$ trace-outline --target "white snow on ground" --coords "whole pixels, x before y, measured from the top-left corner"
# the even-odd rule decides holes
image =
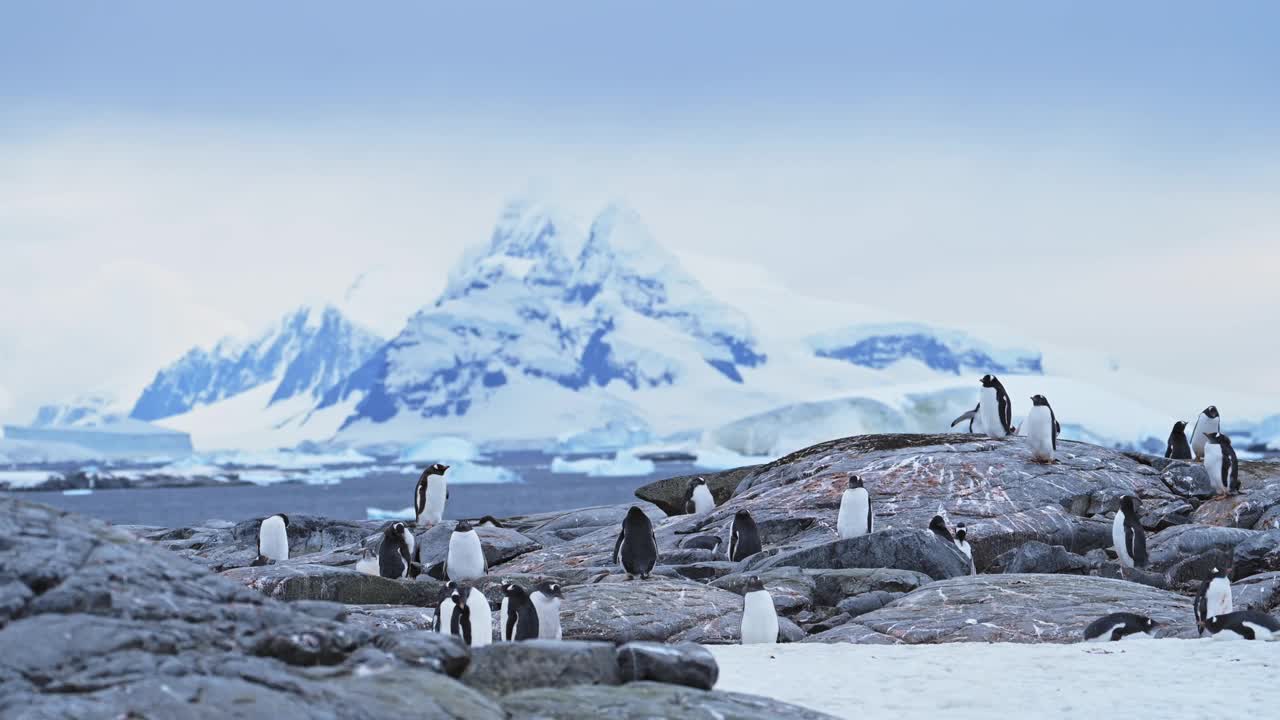
[[[294,446],[304,441],[320,441],[332,437],[361,398],[354,395],[345,402],[313,412],[314,399],[305,393],[270,405],[275,389],[274,383],[266,383],[258,387],[213,404],[200,406],[182,415],[157,420],[154,424],[188,433],[198,451],[227,449],[260,450]]]
[[[845,718],[893,718],[897,720],[990,720],[997,718],[1071,719],[1095,716],[1100,711],[1164,720],[1269,716],[1280,703],[1280,684],[1273,681],[1280,662],[1280,643],[1168,639],[1062,645],[1050,644],[970,643],[912,646],[884,646],[816,643],[740,646],[708,646],[721,668],[716,689],[762,695]]]
[[[551,462],[551,472],[555,474],[584,474],[590,477],[619,477],[647,475],[655,472],[655,464],[651,461],[638,458],[630,451],[620,451],[611,458],[588,458],[576,460],[568,460],[557,457]]]
[[[452,436],[437,436],[403,450],[399,461],[406,462],[421,462],[425,463],[446,462],[450,461],[463,462],[477,459],[480,454],[476,446],[466,439]]]

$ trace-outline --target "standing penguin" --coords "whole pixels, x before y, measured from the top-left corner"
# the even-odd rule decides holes
[[[1214,639],[1236,639],[1269,641],[1280,639],[1280,621],[1265,613],[1251,610],[1245,610],[1209,617],[1205,622],[1205,627],[1211,634]]]
[[[442,632],[450,635],[452,623],[452,615],[455,605],[452,599],[454,591],[459,589],[458,584],[452,581],[447,581],[439,599],[433,622],[432,630],[436,632]]]
[[[972,555],[972,549],[967,539],[967,531],[964,523],[960,523],[954,535],[954,541],[956,546],[968,559],[971,575],[977,574]]]
[[[948,528],[944,519],[941,515],[936,515],[930,520],[929,529],[942,540],[949,544],[954,544],[954,538]]]
[[[778,617],[772,596],[765,588],[759,577],[751,576],[747,581],[741,624],[741,644],[772,644],[778,641]]]
[[[1117,612],[1105,616],[1091,623],[1085,630],[1084,639],[1091,642],[1104,641],[1118,641],[1129,636],[1140,635],[1149,639],[1158,623],[1148,617],[1128,612]]]
[[[762,545],[756,524],[748,511],[740,509],[735,515],[731,525],[730,536],[729,557],[730,561],[737,562],[761,551]]]
[[[437,462],[422,472],[418,480],[415,490],[415,510],[416,524],[420,527],[432,526],[442,521],[445,505],[449,495],[445,473],[450,467]],[[434,476],[435,480],[430,479]]]
[[[537,615],[538,625],[538,638],[557,640],[562,639],[562,630],[560,620],[560,611],[563,598],[563,592],[559,583],[552,581],[545,581],[538,584],[529,596]]]
[[[1029,439],[1033,459],[1038,462],[1045,463],[1053,463],[1057,445],[1057,438],[1062,430],[1048,401],[1043,395],[1035,395],[1031,397],[1033,406],[1027,417],[1023,428]]]
[[[493,642],[493,635],[491,608],[487,598],[483,592],[476,587],[472,586],[467,594],[467,605],[470,612],[471,638],[469,645],[473,648],[485,647]]]
[[[517,641],[538,639],[540,630],[537,610],[525,588],[515,583],[506,583],[502,588],[504,599],[500,616],[500,631],[503,641]]]
[[[254,561],[253,565],[265,565],[267,561],[280,562],[288,559],[289,549],[287,530],[289,523],[288,517],[284,514],[277,514],[265,518],[260,525],[257,548],[259,557]]]
[[[1205,629],[1204,624],[1209,617],[1225,615],[1233,611],[1233,602],[1231,585],[1229,577],[1229,568],[1221,568],[1214,567],[1209,578],[1206,578],[1201,585],[1194,600],[1194,609],[1198,632],[1202,635]]]
[[[1212,485],[1219,495],[1229,494],[1239,490],[1238,465],[1238,459],[1229,437],[1219,432],[1207,434],[1204,450],[1204,467]]]
[[[1166,451],[1164,457],[1170,459],[1188,460],[1192,459],[1192,450],[1185,433],[1186,422],[1178,421],[1174,424],[1168,439]]]
[[[383,577],[397,579],[408,577],[412,560],[414,538],[412,534],[403,523],[397,522],[385,529],[379,552],[379,574]]]
[[[647,579],[655,566],[658,552],[655,534],[650,520],[638,506],[631,506],[622,524],[621,530],[617,538],[611,562],[620,562],[629,580],[638,575],[642,579]]]
[[[978,424],[978,432],[984,432],[981,425],[981,417],[980,413],[981,407],[981,402],[972,410],[964,413],[958,417],[949,426],[953,428],[967,421],[967,432],[971,433],[975,432],[975,424]]]
[[[480,540],[475,530],[465,521],[459,521],[451,534],[444,568],[446,576],[451,580],[460,581],[470,580],[483,577],[487,569],[487,563]]]
[[[988,374],[981,379],[982,388],[978,410],[983,428],[988,436],[994,438],[1002,438],[1015,433],[1012,424],[1012,408],[1011,401],[1004,387],[996,376]]]
[[[1116,513],[1113,522],[1112,534],[1114,547],[1123,568],[1143,568],[1147,562],[1147,555],[1144,529],[1140,522],[1135,496],[1124,496]]]
[[[473,633],[471,623],[471,612],[468,606],[467,597],[460,588],[455,588],[450,594],[450,602],[453,606],[450,616],[449,634],[460,637],[466,645],[471,646],[473,638]]]
[[[870,534],[873,530],[873,514],[869,494],[861,478],[857,475],[851,475],[848,479],[848,488],[843,491],[837,520],[837,528],[838,536],[842,539],[857,537],[866,534]]]
[[[1192,432],[1191,445],[1195,459],[1199,460],[1204,458],[1206,444],[1208,435],[1219,432],[1221,420],[1218,409],[1211,405],[1204,410],[1198,417]]]
[[[685,501],[685,514],[707,514],[715,508],[715,501],[704,478],[696,477],[690,481]]]

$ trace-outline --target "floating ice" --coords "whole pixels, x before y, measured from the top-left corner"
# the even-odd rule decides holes
[[[554,458],[551,465],[551,471],[555,474],[582,474],[591,477],[621,477],[650,475],[655,471],[655,464],[651,461],[637,458],[631,451],[620,451],[611,458],[588,458],[576,460],[568,460],[558,457]]]

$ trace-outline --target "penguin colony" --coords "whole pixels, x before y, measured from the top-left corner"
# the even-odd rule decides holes
[[[393,579],[415,578],[426,572],[447,581],[438,601],[433,623],[434,631],[458,636],[471,647],[482,647],[495,639],[490,601],[473,582],[484,578],[489,567],[478,528],[503,528],[501,521],[486,515],[472,524],[465,520],[454,523],[445,559],[429,571],[421,562],[421,547],[410,527],[401,521],[388,524],[375,554],[368,547],[355,567],[363,572]],[[996,375],[982,377],[979,404],[951,424],[997,439],[1018,435],[1026,436],[1033,461],[1055,463],[1061,426],[1044,395],[1031,396],[1032,406],[1020,428],[1013,425],[1012,401]],[[496,634],[503,642],[563,638],[560,617],[564,594],[560,584],[548,580],[529,588],[510,581],[501,585]],[[1234,609],[1229,568],[1214,568],[1202,582],[1193,604],[1197,630],[1217,639],[1280,640],[1280,621],[1262,612]],[[1185,421],[1175,422],[1166,445],[1165,458],[1201,461],[1219,495],[1239,493],[1238,460],[1229,437],[1222,433],[1219,410],[1211,405],[1199,414],[1188,441]],[[652,522],[640,507],[632,505],[621,524],[611,558],[628,580],[650,578],[660,554]],[[773,597],[760,577],[749,576],[744,589],[739,638],[743,644],[777,643],[779,623]],[[1146,540],[1135,496],[1121,497],[1112,525],[1113,548],[1123,572],[1143,568],[1147,562]],[[841,540],[855,539],[875,532],[873,500],[863,477],[850,473],[842,490],[834,529]],[[698,535],[681,541],[681,547],[704,549],[717,554],[723,545],[728,559],[737,562],[763,551],[760,531],[749,511],[739,510],[729,523],[727,540],[716,534]],[[415,526],[426,529],[442,523],[449,494],[446,477],[449,466],[436,463],[424,470],[414,488]],[[1132,637],[1154,637],[1158,622],[1131,612],[1114,612],[1096,620],[1084,630],[1085,641],[1115,641]],[[260,521],[255,566],[288,560],[288,516],[278,513]],[[940,509],[927,527],[935,539],[948,545],[965,558],[973,575],[976,571],[966,525],[960,522],[953,533]],[[708,515],[717,505],[705,478],[696,477],[686,487],[683,508],[688,515]]]

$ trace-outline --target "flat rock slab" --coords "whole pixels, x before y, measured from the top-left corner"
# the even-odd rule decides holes
[[[492,695],[503,695],[536,688],[564,688],[577,685],[617,685],[622,683],[615,646],[611,643],[545,640],[533,640],[518,642],[503,642],[472,650],[470,665],[460,679],[469,686]]]
[[[676,635],[671,641],[682,643],[695,643],[701,645],[737,644],[741,642],[741,633],[742,611],[740,609],[732,613],[707,620],[692,627]],[[778,620],[779,632],[778,642],[800,642],[806,635],[803,629],[786,617],[780,616]]]
[[[943,579],[969,574],[969,563],[954,545],[941,540],[932,531],[909,529],[889,529],[845,540],[838,540],[811,547],[745,561],[745,571],[749,573],[782,567],[838,569],[861,568],[889,568],[920,572],[935,579]]]
[[[543,546],[535,540],[513,529],[490,527],[475,527],[478,536],[489,567],[494,567],[526,553],[539,549]],[[417,536],[422,563],[426,566],[445,560],[449,542],[455,523],[445,522],[436,525]]]
[[[907,593],[934,582],[928,575],[915,571],[883,568],[855,568],[838,570],[806,570],[805,574],[811,576],[815,583],[815,602],[823,606],[834,607],[846,598],[876,591],[896,593]]]
[[[417,580],[394,580],[365,574],[348,567],[303,564],[289,561],[258,567],[237,568],[221,573],[224,577],[278,600],[320,600],[348,604],[374,604],[434,606],[443,589],[443,584],[423,577]]]
[[[664,642],[685,631],[710,619],[741,611],[742,598],[730,592],[689,581],[666,579],[652,579],[643,581],[638,580],[566,588],[561,614],[562,631],[565,639],[606,641],[617,643],[636,641]]]
[[[713,690],[718,678],[718,666],[713,655],[701,645],[692,643],[666,644],[646,642],[629,642],[617,648],[618,666],[623,682],[633,682],[650,681],[675,684],[703,690]]]
[[[1202,555],[1211,551],[1220,551],[1231,553],[1240,544],[1264,533],[1246,529],[1188,524],[1172,527],[1148,538],[1149,571],[1164,572],[1179,562]]]
[[[873,612],[857,617],[858,624],[910,644],[952,642],[1076,642],[1082,640],[1084,628],[1096,619],[1113,612],[1128,611],[1146,615],[1161,623],[1156,636],[1195,637],[1191,598],[1130,582],[1097,577],[1062,575],[991,575],[957,578],[933,583]]]
[[[1252,576],[1244,580],[1233,582],[1232,587],[1234,605],[1236,609],[1252,609],[1264,612],[1270,612],[1280,606],[1280,572],[1269,572]]]
[[[807,637],[800,641],[804,643],[838,643],[890,645],[902,644],[902,640],[891,636],[876,632],[865,626],[855,622],[851,622]]]
[[[346,622],[378,631],[432,630],[435,609],[412,606],[391,605],[346,605]]]
[[[833,717],[816,711],[759,697],[718,691],[706,691],[666,684],[639,682],[616,687],[582,686],[560,690],[552,689],[531,690],[507,696],[502,699],[502,707],[513,717],[558,720],[579,720],[586,718],[605,720],[651,720],[655,718],[678,718],[686,720],[820,720]]]

